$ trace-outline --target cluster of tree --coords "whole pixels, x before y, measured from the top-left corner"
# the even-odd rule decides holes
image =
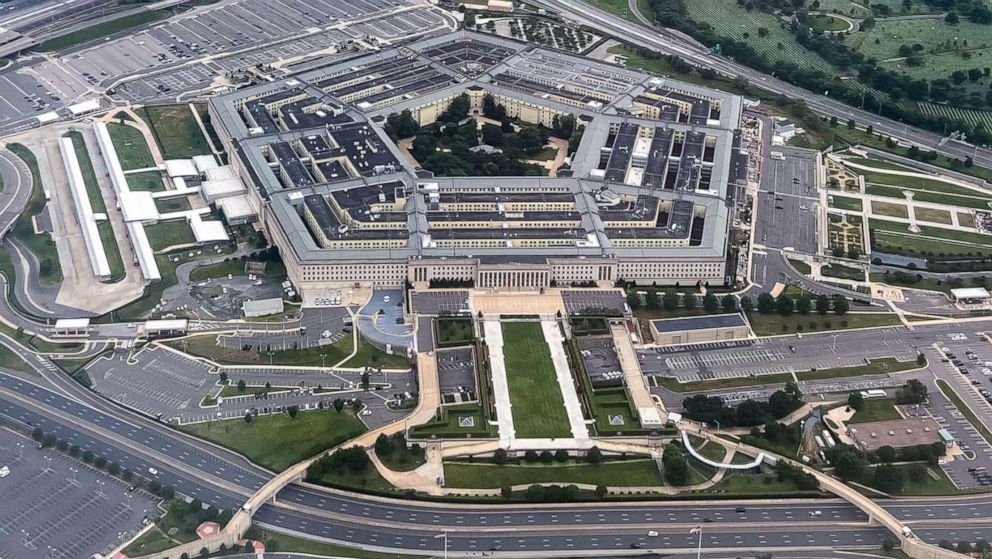
[[[801,393],[795,382],[786,382],[785,388],[774,392],[766,403],[748,399],[734,407],[727,406],[722,398],[700,394],[686,398],[683,402],[683,413],[687,418],[710,424],[718,424],[722,427],[743,426],[754,426],[768,423],[772,419],[780,419],[787,416],[802,404]]]
[[[687,484],[689,477],[689,469],[688,462],[680,446],[670,442],[664,449],[662,459],[665,479],[669,484],[678,486]]]
[[[559,486],[561,485],[543,485],[535,484],[528,487],[525,496],[526,500],[532,502],[564,502],[575,501],[579,494],[578,487],[575,485]]]
[[[837,476],[848,482],[853,481],[869,485],[881,491],[892,494],[901,494],[907,480],[913,483],[924,483],[928,476],[925,465],[917,463],[905,469],[894,466],[895,462],[919,462],[924,461],[932,465],[936,465],[940,457],[946,453],[946,449],[941,442],[897,449],[889,446],[880,447],[876,452],[865,453],[843,442],[825,450],[825,454],[829,463],[833,466]],[[873,468],[869,464],[879,464]]]
[[[306,473],[306,480],[312,482],[318,482],[327,475],[361,474],[367,472],[371,466],[371,462],[364,448],[358,447],[352,447],[344,449],[339,449],[312,462]]]
[[[767,422],[761,427],[756,426],[752,428],[747,438],[748,442],[756,446],[763,447],[781,448],[785,447],[794,448],[798,448],[801,441],[801,432],[798,424],[791,426],[773,420]],[[767,441],[771,445],[762,444],[761,441]]]
[[[896,392],[895,398],[897,403],[901,405],[918,404],[927,402],[928,390],[927,386],[917,379],[910,379],[899,389]]]
[[[840,317],[849,311],[850,305],[849,301],[840,295],[832,297],[822,294],[814,298],[809,294],[805,292],[795,299],[784,293],[775,298],[770,293],[762,293],[757,299],[757,312],[761,314],[780,314],[786,317],[795,313],[807,315],[814,310],[823,317],[832,311]],[[750,297],[745,296],[741,298],[741,308],[746,312],[751,312],[756,308]]]
[[[783,460],[779,460],[775,466],[775,473],[779,481],[790,481],[800,490],[816,490],[819,486],[817,479],[811,474],[809,474]]]
[[[962,554],[968,555],[977,553],[982,559],[986,559],[992,556],[992,544],[983,539],[976,541],[974,545],[966,540],[960,540],[955,544],[947,539],[943,539],[938,542],[938,546],[944,549],[955,551]]]
[[[584,131],[584,126],[578,126],[573,115],[554,115],[550,130],[539,124],[537,128],[543,132],[546,130],[549,135],[557,138],[569,140],[569,153],[575,153]],[[505,132],[513,132],[512,121],[508,116],[505,106],[497,102],[490,93],[483,96],[483,116],[501,123],[501,129]]]
[[[440,176],[538,176],[543,174],[543,168],[535,164],[523,163],[523,160],[541,150],[547,142],[547,129],[535,126],[523,127],[518,134],[512,134],[512,125],[507,131],[500,126],[489,124],[483,125],[480,134],[473,121],[460,125],[453,122],[443,124],[439,121],[418,131],[410,151],[422,167]],[[475,151],[471,149],[480,145],[480,136],[482,142],[499,149],[490,151]]]
[[[690,292],[680,293],[673,289],[665,290],[661,296],[656,288],[650,287],[646,291],[642,301],[641,295],[634,289],[627,289],[627,303],[633,311],[644,307],[650,310],[656,310],[663,309],[667,311],[672,311],[682,308],[688,310],[696,310],[700,304],[700,298],[694,293]],[[702,307],[708,314],[714,314],[721,311],[727,313],[736,312],[738,307],[736,298],[729,294],[719,298],[710,290],[702,299]]]
[[[992,90],[983,99],[974,97],[968,87],[955,86],[948,80],[940,79],[930,81],[912,78],[902,73],[878,66],[873,58],[866,60],[863,54],[848,47],[839,34],[826,36],[821,32],[813,31],[796,18],[790,28],[800,46],[816,53],[839,69],[854,69],[860,82],[887,95],[884,99],[844,80],[837,80],[835,74],[802,67],[792,62],[772,61],[766,54],[757,52],[747,41],[747,33],[739,40],[718,34],[708,23],[693,21],[689,16],[685,7],[685,0],[649,0],[649,6],[655,18],[660,24],[677,29],[688,34],[705,45],[720,45],[722,54],[736,61],[811,91],[828,93],[831,97],[893,119],[933,131],[960,130],[976,143],[989,143],[992,139],[990,132],[983,124],[974,125],[959,119],[949,123],[945,117],[938,118],[924,115],[915,108],[915,103],[903,103],[904,98],[916,101],[950,102],[956,105],[981,103],[992,105]],[[758,2],[746,0],[745,6],[773,11],[782,9],[773,2]],[[862,21],[862,27],[869,28],[875,23],[872,17]],[[780,43],[780,48],[788,48]]]

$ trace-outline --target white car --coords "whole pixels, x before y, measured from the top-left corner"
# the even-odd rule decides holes
[[[10,470],[8,466],[3,466],[5,467],[0,468],[0,478],[4,478],[8,476],[10,474]]]
[[[361,417],[362,416],[368,416],[372,415],[372,411],[367,409],[360,412]]]

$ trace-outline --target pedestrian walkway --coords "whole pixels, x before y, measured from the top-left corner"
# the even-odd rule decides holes
[[[515,430],[513,425],[511,403],[504,359],[502,329],[498,314],[484,317],[483,325],[485,338],[488,349],[493,385],[494,404],[496,408],[500,444],[501,448],[509,448],[515,438]]]
[[[552,319],[543,319],[541,324],[545,339],[549,347],[564,405],[568,418],[573,438],[579,440],[589,439],[589,432],[575,388],[570,368],[563,347],[564,340],[556,320]]]

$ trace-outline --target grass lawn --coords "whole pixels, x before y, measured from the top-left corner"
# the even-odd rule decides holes
[[[310,411],[301,411],[294,420],[287,412],[266,416],[258,415],[249,424],[241,419],[185,425],[181,429],[191,434],[214,442],[243,454],[253,462],[275,471],[281,471],[298,462],[364,433],[366,429],[353,413],[347,410],[340,412],[330,409]]]
[[[863,211],[862,199],[858,198],[843,196],[833,193],[830,196],[832,197],[832,201],[829,205],[834,208],[850,211],[855,211],[859,212]]]
[[[155,203],[156,207],[160,213],[165,213],[187,211],[191,209],[191,206],[187,197],[185,196],[175,196],[177,197],[155,199]]]
[[[989,199],[972,196],[961,196],[930,191],[908,189],[872,184],[866,186],[868,194],[896,199],[902,201],[906,200],[903,190],[912,190],[914,201],[951,205],[963,208],[988,209]]]
[[[942,194],[979,197],[988,199],[992,197],[982,191],[965,187],[960,185],[933,178],[898,175],[880,172],[875,172],[858,169],[852,170],[864,176],[867,183],[872,184],[892,186],[901,190],[905,189],[923,191]],[[908,171],[915,171],[912,169],[901,169]]]
[[[872,212],[877,215],[901,218],[905,219],[908,218],[908,210],[906,205],[883,202],[876,200],[871,202]]]
[[[264,364],[281,365],[322,366],[321,354],[326,355],[322,362],[329,367],[348,356],[352,350],[352,339],[349,335],[332,344],[297,350],[281,350],[269,352],[261,351],[245,351],[222,347],[216,344],[216,336],[208,334],[167,342],[171,347],[190,354],[208,358],[223,364]]]
[[[585,2],[603,10],[628,20],[632,22],[639,23],[635,15],[630,12],[627,0],[582,0]],[[651,17],[649,12],[642,12],[645,17]]]
[[[844,31],[850,28],[849,24],[845,21],[838,18],[827,15],[819,14],[820,15],[810,16],[806,23],[813,29],[819,31],[833,32],[838,31]]]
[[[957,212],[958,221],[960,226],[967,227],[975,227],[975,217],[973,213]]]
[[[146,171],[142,172],[127,174],[126,179],[130,191],[149,191],[156,192],[166,190],[161,174],[157,171]]]
[[[965,403],[949,384],[945,381],[937,378],[936,383],[939,388],[955,406],[958,410],[981,435],[986,441],[992,444],[992,435],[971,409]]]
[[[952,224],[952,219],[949,211],[922,207],[916,207],[914,211],[917,220],[949,225]]]
[[[535,154],[527,156],[528,160],[539,161],[552,161],[557,157],[558,151],[556,148],[550,147],[545,147]]]
[[[238,389],[237,382],[240,379],[234,378],[231,383],[222,387],[221,391],[218,396],[223,398],[248,395],[269,393],[289,390],[293,388],[288,386],[274,386],[267,388],[264,386],[245,386],[244,391]]]
[[[572,436],[549,349],[539,322],[506,322],[501,325],[504,342],[504,356],[509,392],[513,408],[512,413],[517,438],[555,438]]]
[[[961,281],[945,281],[937,280],[927,277],[921,277],[917,281],[911,282],[897,281],[895,274],[885,273],[873,273],[869,275],[871,281],[885,283],[889,285],[905,287],[923,290],[937,291],[949,294],[951,290],[956,288],[977,287],[984,287],[988,285],[988,281],[984,281],[986,278],[979,276],[960,278],[956,278]],[[913,274],[912,278],[917,278]]]
[[[176,11],[168,9],[161,9],[142,12],[84,28],[73,32],[50,39],[39,44],[33,50],[47,52],[61,50],[72,46],[99,39],[136,27],[165,19],[174,15]]]
[[[809,370],[795,373],[800,380],[816,380],[892,373],[919,368],[915,360],[907,361],[900,361],[890,357],[871,360],[869,364],[850,367],[844,367],[825,369],[819,369],[815,371]]]
[[[789,263],[794,267],[801,273],[807,275],[811,273],[811,267],[805,261],[792,259],[788,259]]]
[[[699,454],[707,458],[717,462],[722,462],[726,454],[726,449],[719,444],[707,442],[702,447],[704,440],[697,437],[693,437],[692,444]]]
[[[313,556],[340,557],[359,559],[413,559],[418,556],[375,552],[298,538],[262,529],[255,538],[264,542],[267,552],[272,552],[309,554]]]
[[[801,327],[803,332],[808,332],[876,327],[897,325],[902,324],[895,313],[850,313],[840,316],[829,314],[824,317],[817,314],[784,316],[777,314],[763,314],[752,312],[748,317],[755,334],[759,336],[767,336],[794,333]]]
[[[426,461],[425,451],[423,447],[412,449],[405,447],[395,449],[392,453],[378,456],[385,466],[394,471],[402,472],[411,471],[423,465]]]
[[[171,247],[182,245],[186,245],[195,243],[195,238],[189,224],[184,220],[177,220],[173,221],[164,221],[151,225],[145,225],[145,231],[151,247],[154,251],[161,251]]]
[[[482,408],[479,404],[470,403],[445,406],[440,409],[432,420],[424,424],[412,427],[410,431],[411,438],[429,438],[433,436],[447,438],[454,438],[487,437],[495,434],[496,428],[487,424]],[[461,426],[461,420],[469,417],[473,418],[473,426]]]
[[[834,264],[825,265],[821,267],[821,272],[822,276],[845,279],[856,281],[865,281],[865,273],[863,269],[834,263]]]
[[[894,406],[895,402],[894,399],[865,399],[862,409],[857,411],[846,424],[854,424],[897,419],[902,418]]]
[[[65,133],[64,137],[68,138],[72,141],[80,169],[87,193],[89,202],[94,213],[106,213],[106,206],[92,163],[90,156],[83,137],[81,133],[77,131]]]
[[[4,343],[0,343],[0,363],[3,363],[3,366],[10,369],[22,372],[31,373],[35,372],[26,361],[25,362],[19,353],[11,349]]]
[[[190,158],[195,155],[207,155],[211,153],[209,146],[198,125],[190,108],[187,104],[178,104],[174,105],[151,105],[143,107],[138,113],[148,125],[154,136],[164,159]]]
[[[368,342],[361,336],[359,335],[358,350],[354,356],[340,366],[348,368],[354,368],[367,367],[393,369],[410,369],[410,362],[405,355],[396,354],[390,355],[379,349]]]
[[[135,169],[155,167],[156,165],[142,133],[138,129],[128,125],[114,122],[107,125],[109,134],[122,167],[124,171]]]
[[[812,496],[820,493],[816,491],[800,491],[790,480],[780,481],[773,474],[756,474],[737,472],[730,472],[719,483],[708,489],[698,492],[700,494],[711,494],[729,497],[734,496],[752,497],[757,498],[778,495],[793,495],[804,494]],[[744,462],[748,462],[752,459],[748,457]],[[737,454],[734,459],[741,455]]]
[[[101,241],[104,247],[108,262],[110,271],[110,282],[114,282],[122,280],[125,275],[124,263],[121,256],[117,238],[109,221],[103,221],[98,224],[98,229]]]
[[[198,282],[208,279],[226,277],[229,275],[236,276],[242,276],[246,275],[245,268],[246,262],[239,259],[232,259],[195,268],[190,274],[190,281]],[[264,275],[268,278],[278,279],[284,277],[286,273],[284,265],[280,262],[267,262],[266,265]]]
[[[697,381],[681,383],[675,378],[655,376],[650,377],[654,385],[663,387],[671,391],[681,393],[702,391],[726,388],[734,388],[783,383],[793,380],[793,376],[788,373],[771,374],[759,375],[755,377],[739,377],[708,381]]]
[[[613,461],[596,464],[573,462],[545,464],[531,464],[527,463],[498,465],[486,463],[445,462],[444,468],[445,487],[477,489],[487,489],[546,482],[575,483],[614,486],[660,486],[665,484],[656,464],[652,459],[632,459],[623,461]]]
[[[186,509],[183,503],[174,500],[165,502],[163,506],[167,512],[155,526],[129,545],[124,551],[131,556],[149,555],[161,552],[182,543],[190,542],[198,538],[195,532],[196,522],[189,523],[184,522]],[[167,534],[172,531],[172,536]],[[190,525],[194,529],[189,529]]]
[[[438,347],[452,347],[468,345],[474,339],[472,319],[467,317],[463,318],[440,317],[434,320],[435,334],[435,341]]]
[[[909,233],[906,224],[872,219],[870,223],[870,228],[873,234],[873,243],[883,248],[890,247],[913,254],[929,253],[950,255],[971,253],[984,254],[992,253],[992,236],[975,233],[925,226],[920,226],[920,233]]]
[[[37,160],[34,155],[26,146],[19,144],[9,144],[5,146],[15,155],[24,161],[30,171],[32,179],[32,189],[25,210],[18,216],[11,230],[11,235],[32,253],[33,253],[40,263],[49,263],[40,270],[39,281],[42,285],[52,285],[60,283],[63,277],[55,243],[48,233],[36,234],[32,222],[32,218],[42,212],[46,204],[43,185],[40,177]],[[8,278],[12,283],[14,279],[12,274]]]

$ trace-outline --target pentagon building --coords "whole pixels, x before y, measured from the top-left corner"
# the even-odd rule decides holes
[[[483,34],[461,31],[383,50],[215,98],[209,103],[212,121],[242,179],[252,186],[250,198],[271,241],[279,247],[292,280],[306,293],[351,286],[390,287],[444,280],[470,282],[479,288],[530,289],[581,282],[611,284],[619,279],[659,285],[721,284],[733,279],[734,253],[728,246],[729,230],[747,163],[739,148],[741,97]],[[572,115],[585,132],[567,168],[553,177],[438,177],[414,168],[380,126],[388,115],[408,110],[421,126],[430,124],[461,94],[468,94],[472,114],[480,114],[486,94],[505,107],[509,117],[550,127],[556,115]]]

